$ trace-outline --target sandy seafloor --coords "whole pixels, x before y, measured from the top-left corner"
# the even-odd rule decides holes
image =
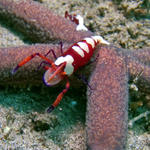
[[[50,114],[45,113],[45,108],[54,101],[61,88],[48,88],[43,85],[41,87],[31,86],[30,85],[24,88],[18,87],[14,85],[8,87],[4,85],[4,87],[0,87],[0,149],[3,150],[67,150],[86,150],[85,126],[86,106],[86,87],[81,84],[81,89],[75,89],[71,88],[55,111]],[[57,0],[53,1],[49,0],[38,0],[44,5],[52,10],[56,13],[62,16],[67,9],[69,12],[82,15],[85,20],[85,25],[97,35],[101,35],[110,42],[115,44],[116,46],[129,49],[134,49],[143,48],[149,46],[150,48],[150,10],[149,12],[150,5],[148,0],[121,0],[104,0]],[[137,122],[134,124],[133,128],[129,128],[128,137],[127,150],[150,150],[150,118]],[[0,25],[0,47],[6,47],[23,45],[29,43],[21,36],[15,33],[16,32],[9,29],[2,25]],[[129,109],[129,119],[132,119],[141,113],[150,110],[150,96],[146,95],[143,99],[148,101],[145,106],[144,104],[140,105],[143,100],[138,96],[144,94],[143,93],[131,91],[131,95]]]

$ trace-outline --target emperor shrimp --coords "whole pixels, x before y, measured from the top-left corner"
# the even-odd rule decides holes
[[[74,44],[59,57],[57,58],[56,59],[54,62],[46,57],[46,55],[43,55],[39,53],[35,53],[27,57],[18,64],[12,71],[13,74],[21,67],[32,59],[36,56],[38,56],[43,59],[46,63],[50,64],[50,68],[49,66],[46,66],[44,67],[46,71],[43,76],[43,82],[48,86],[52,86],[58,84],[60,81],[65,80],[66,80],[66,84],[64,89],[59,94],[53,104],[49,107],[48,106],[47,112],[51,112],[60,102],[64,95],[68,90],[70,86],[70,83],[68,78],[79,68],[87,64],[92,56],[97,44],[104,44],[109,45],[109,43],[100,36],[90,36],[92,37],[87,37],[80,41]],[[55,56],[55,54],[53,50],[49,50],[52,51]]]

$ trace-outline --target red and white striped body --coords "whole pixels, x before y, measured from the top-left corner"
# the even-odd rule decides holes
[[[106,45],[110,44],[106,41],[100,36],[90,36],[92,37],[85,38],[81,41],[78,42],[74,44],[61,56],[57,58],[55,62],[54,62],[56,66],[57,66],[65,62],[66,62],[66,65],[63,71],[67,73],[65,74],[69,76],[80,67],[86,65],[92,56],[95,49],[96,45],[100,43],[103,44],[108,44]]]
[[[90,36],[92,37],[85,38],[82,40],[74,44],[61,56],[57,58],[55,62],[49,59],[45,56],[39,53],[34,53],[23,60],[12,70],[12,74],[13,74],[21,67],[32,59],[36,56],[38,56],[51,65],[50,67],[46,66],[45,67],[46,71],[43,76],[43,80],[46,85],[48,86],[52,86],[57,84],[64,79],[67,81],[66,84],[65,89],[62,90],[62,92],[60,92],[53,104],[49,107],[47,111],[50,112],[59,104],[63,96],[68,90],[70,86],[69,79],[68,81],[68,76],[72,75],[79,67],[86,65],[92,56],[95,49],[96,45],[100,43],[103,44],[109,45],[110,44],[106,41],[100,36]],[[51,51],[53,51],[54,50],[50,50],[48,53]]]

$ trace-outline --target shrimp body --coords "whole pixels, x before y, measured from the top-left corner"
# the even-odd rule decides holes
[[[57,66],[65,62],[66,64],[64,70],[64,71],[68,77],[69,76],[72,75],[78,68],[83,66],[87,64],[92,56],[97,44],[101,43],[104,44],[108,44],[106,45],[110,44],[106,41],[100,36],[90,36],[92,37],[85,38],[81,41],[78,42],[74,44],[61,56],[57,58],[55,62],[54,62],[56,66]]]
[[[51,65],[49,68],[49,66],[45,66],[43,67],[47,70],[46,71],[43,76],[43,80],[46,85],[48,86],[52,86],[57,84],[61,81],[65,79],[67,81],[65,89],[63,89],[61,93],[60,92],[53,104],[49,107],[47,111],[50,112],[58,105],[61,100],[63,96],[68,90],[70,86],[70,81],[69,83],[68,77],[72,75],[77,69],[87,64],[92,56],[97,44],[104,44],[108,45],[110,44],[106,41],[100,36],[92,36],[90,37],[84,38],[84,39],[74,44],[65,52],[59,57],[54,62],[46,57],[46,56],[52,51],[54,55],[54,51],[52,50],[51,50],[45,55],[43,55],[39,53],[35,53],[27,57],[22,61],[12,70],[12,74],[13,74],[21,67],[32,59],[36,56],[38,56],[44,60],[43,62],[45,62]]]

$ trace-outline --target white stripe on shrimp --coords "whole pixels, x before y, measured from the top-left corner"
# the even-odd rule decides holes
[[[87,41],[86,42],[92,46],[93,49],[95,47],[95,43],[93,39],[91,38],[85,38],[83,39]]]
[[[74,68],[72,64],[74,62],[74,58],[70,55],[65,55],[67,56],[62,56],[57,58],[55,62],[55,66],[56,64],[57,66],[65,62],[66,62],[66,65],[64,70],[69,77],[73,72],[74,70]]]
[[[89,53],[89,49],[87,43],[83,42],[78,42],[77,44],[85,51],[88,53]]]
[[[82,49],[78,46],[73,46],[72,49],[78,53],[81,57],[84,57],[84,53]]]

